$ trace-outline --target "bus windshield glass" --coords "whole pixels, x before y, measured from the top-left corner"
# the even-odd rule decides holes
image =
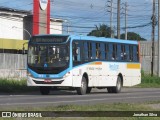
[[[28,50],[28,65],[35,68],[37,67],[44,68],[52,68],[67,67],[69,63],[69,48],[67,44],[63,45],[45,44],[46,45],[40,44],[30,44]]]

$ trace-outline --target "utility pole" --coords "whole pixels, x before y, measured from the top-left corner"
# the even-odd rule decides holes
[[[110,21],[110,26],[111,34],[111,38],[113,38],[113,29],[112,25],[113,15],[113,0],[111,0],[111,8]]]
[[[125,40],[127,40],[127,2],[125,2]]]
[[[153,8],[152,19],[151,17],[152,21],[152,54],[151,67],[151,76],[153,76],[154,72],[154,63],[155,49],[154,45],[155,43],[155,25],[156,21],[155,8],[155,0],[153,0]]]
[[[117,38],[120,39],[120,6],[121,0],[117,0]]]
[[[158,77],[160,77],[160,1],[158,0]]]
[[[113,18],[113,0],[108,0],[107,3],[108,1],[107,5],[108,9],[111,9],[106,11],[110,12],[110,33],[111,31],[110,36],[112,38],[114,38],[113,28],[112,24]]]

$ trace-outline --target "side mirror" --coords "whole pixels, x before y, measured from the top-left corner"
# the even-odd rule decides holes
[[[76,49],[76,55],[80,54],[79,53],[79,49],[77,47]]]
[[[73,52],[74,55],[78,55],[79,53],[79,49],[77,48],[75,48]]]

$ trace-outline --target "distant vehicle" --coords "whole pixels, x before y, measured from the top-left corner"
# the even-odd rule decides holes
[[[139,44],[137,41],[121,40],[108,38],[98,37],[85,36],[67,35],[38,35],[32,37],[29,42],[28,48],[27,77],[28,75],[27,86],[39,86],[41,94],[45,95],[50,93],[51,88],[74,88],[79,95],[83,95],[87,93],[90,93],[92,88],[107,88],[109,93],[120,93],[122,86],[132,86],[141,83],[141,68],[139,50]]]

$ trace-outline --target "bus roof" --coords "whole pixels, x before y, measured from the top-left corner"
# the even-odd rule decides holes
[[[76,39],[77,40],[81,40],[94,41],[109,42],[115,43],[130,44],[138,44],[138,41],[129,40],[125,40],[112,38],[99,37],[91,36],[76,35],[72,35],[60,34],[43,34],[39,35],[34,35],[36,36],[40,36],[38,37],[43,36],[57,36],[70,37],[68,38],[72,40],[72,41]]]
[[[138,44],[138,41],[129,40],[125,40],[112,38],[99,37],[91,36],[84,36],[70,35],[70,37],[73,41],[74,39],[78,40],[82,40],[95,41],[109,42],[116,43],[130,44]]]

